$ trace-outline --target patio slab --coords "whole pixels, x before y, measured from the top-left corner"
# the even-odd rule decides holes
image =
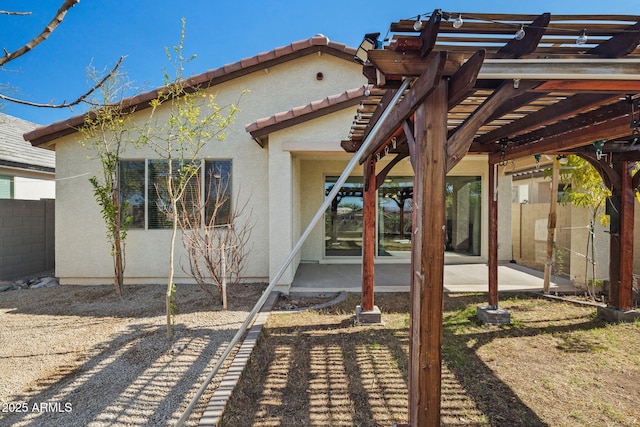
[[[298,268],[289,292],[295,294],[300,293],[329,294],[343,291],[357,293],[361,291],[362,276],[360,264],[332,264],[302,263]],[[445,292],[487,292],[488,286],[488,268],[486,264],[466,264],[444,265],[444,286]],[[543,291],[543,273],[515,264],[509,263],[498,266],[498,291]],[[411,265],[407,264],[376,264],[375,269],[375,292],[408,292],[411,270]],[[550,285],[550,293],[569,293],[580,292],[569,279],[553,276]]]

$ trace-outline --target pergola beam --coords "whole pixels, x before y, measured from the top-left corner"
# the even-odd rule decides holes
[[[450,171],[466,154],[478,130],[496,110],[515,96],[531,87],[534,83],[530,82],[521,84],[516,88],[512,81],[506,81],[477,109],[473,112],[465,122],[456,129],[452,135],[448,138],[447,147],[447,170]]]
[[[638,22],[621,33],[617,33],[609,39],[601,43],[597,46],[591,49],[588,53],[594,55],[604,56],[613,58],[627,55],[634,51],[640,42],[640,22]]]
[[[608,121],[622,117],[626,118],[628,125],[632,119],[629,118],[630,110],[630,105],[624,101],[606,105],[591,111],[563,120],[557,119],[555,123],[546,126],[530,133],[511,139],[514,143],[519,145],[541,140],[557,135],[560,135],[573,130],[587,128],[593,128]],[[613,135],[606,137],[592,139],[590,142],[596,139],[609,139],[630,134],[632,129],[628,126],[627,132],[620,135]]]
[[[429,56],[429,66],[426,70],[413,84],[411,88],[398,103],[385,122],[381,125],[380,130],[376,135],[369,148],[363,155],[364,158],[376,152],[380,146],[384,144],[402,124],[437,86],[440,82],[443,70],[447,57],[447,52],[438,52],[438,54],[433,56]]]
[[[618,58],[614,59],[604,58],[543,58],[533,59],[511,58],[495,58],[495,55],[488,52],[478,75],[478,80],[504,80],[509,79],[532,80],[605,80],[613,81],[618,80],[640,80],[640,58]],[[418,52],[411,51],[403,52],[387,49],[376,49],[368,52],[369,59],[378,71],[389,79],[402,77],[418,77],[427,69],[429,60],[439,52],[433,51],[425,58]],[[464,52],[449,52],[448,60],[444,69],[444,75],[452,76],[465,61],[477,51],[470,51]]]
[[[542,58],[538,59],[494,59],[488,58],[484,62],[479,74],[479,79],[509,79],[534,80],[640,80],[639,68],[640,70],[640,59],[635,58],[617,59],[581,59],[577,58],[565,59]]]
[[[451,78],[449,81],[449,95],[448,108],[450,109],[461,102],[471,94],[474,90],[479,72],[486,55],[486,50],[479,50],[467,61],[460,68]]]
[[[401,160],[405,158],[409,155],[409,151],[404,151],[406,152],[401,152],[396,155],[376,176],[376,189],[380,188],[386,178],[393,167],[398,164]]]
[[[551,17],[550,13],[544,13],[536,18],[530,25],[526,26],[525,36],[520,40],[513,38],[497,51],[496,57],[503,58],[517,58],[535,51],[550,22]]]
[[[586,127],[549,137],[542,140],[508,149],[505,153],[494,153],[490,155],[490,161],[496,162],[510,160],[542,153],[551,153],[568,150],[582,146],[599,139],[609,139],[616,138],[628,135],[630,132],[628,117],[619,117],[619,118],[601,123],[600,125],[592,127]]]
[[[577,94],[533,113],[529,114],[522,118],[476,138],[476,142],[484,144],[498,141],[504,138],[513,137],[530,130],[543,125],[556,122],[561,119],[568,117],[588,108],[616,98],[609,94]]]
[[[431,16],[429,20],[421,32],[420,37],[422,44],[420,51],[420,55],[423,57],[427,56],[433,49],[435,45],[440,27],[442,16],[438,11],[434,11]]]

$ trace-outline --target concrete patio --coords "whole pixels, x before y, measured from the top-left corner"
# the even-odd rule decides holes
[[[299,294],[303,293],[326,294],[344,291],[358,293],[361,289],[361,264],[332,264],[304,263],[299,265],[289,293]],[[486,264],[475,263],[473,264],[455,264],[445,265],[444,282],[445,292],[487,292],[488,286],[488,268]],[[543,273],[512,263],[507,263],[499,266],[498,271],[498,291],[543,291]],[[375,292],[408,292],[411,268],[410,264],[392,264],[383,263],[375,265]],[[580,292],[569,279],[553,276],[551,281],[550,288],[551,293],[567,293]]]

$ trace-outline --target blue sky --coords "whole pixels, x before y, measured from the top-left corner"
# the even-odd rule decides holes
[[[379,32],[385,34],[391,22],[431,12],[437,8],[454,12],[483,12],[506,13],[640,14],[640,3],[636,0],[628,1],[560,0],[514,1],[456,1],[438,2],[411,0],[380,1],[376,0],[327,0],[320,2],[297,0],[266,1],[242,0],[231,1],[205,0],[83,0],[74,7],[51,37],[28,54],[0,69],[0,85],[13,87],[12,95],[37,102],[73,100],[88,88],[86,69],[91,64],[98,69],[111,68],[122,54],[126,56],[123,68],[141,91],[160,86],[167,62],[164,48],[178,43],[183,16],[186,20],[185,52],[199,56],[189,66],[185,75],[195,74],[322,33],[332,40],[356,47],[366,32]],[[62,0],[9,0],[0,2],[0,9],[33,12],[31,16],[21,17],[0,15],[0,47],[12,51],[31,39],[54,15]],[[82,112],[82,108],[57,110],[22,107],[5,103],[0,111],[40,124],[47,124]]]

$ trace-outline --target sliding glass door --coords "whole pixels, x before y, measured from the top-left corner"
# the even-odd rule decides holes
[[[378,191],[378,256],[410,257],[411,245],[412,213],[413,189],[413,177],[407,176],[387,177]]]
[[[384,257],[410,258],[411,249],[413,186],[413,176],[389,176],[378,190],[377,217],[377,256]],[[477,176],[449,176],[446,182],[446,252],[453,254],[479,256],[481,249],[481,178]],[[361,177],[350,177],[342,188],[325,214],[325,256],[362,256],[363,200],[363,186]],[[337,181],[337,177],[327,177],[325,181],[325,195],[329,193]]]
[[[363,182],[362,177],[350,177],[335,197],[330,207],[325,214],[325,256],[329,257],[338,256],[362,256],[363,199]],[[333,189],[338,177],[327,177],[325,181],[325,197]]]

